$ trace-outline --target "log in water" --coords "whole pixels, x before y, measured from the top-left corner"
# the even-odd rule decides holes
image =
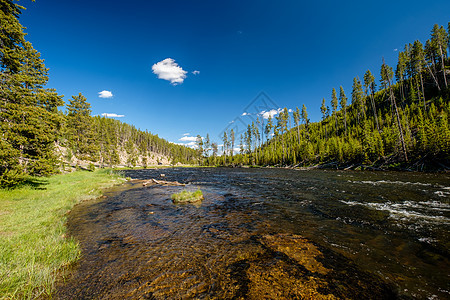
[[[104,198],[76,205],[69,218],[69,231],[82,245],[82,257],[65,283],[59,285],[55,298],[168,299],[192,298],[209,299],[285,299],[300,298],[338,299],[342,298],[357,299],[428,298],[445,299],[450,297],[449,269],[450,187],[449,175],[411,173],[265,169],[194,169],[165,169],[165,180],[182,182],[187,186],[155,186],[143,187],[139,181],[109,190]],[[200,187],[206,199],[199,205],[186,204],[174,205],[170,198],[171,194],[186,189],[194,191]],[[159,177],[160,170],[126,171],[126,176],[144,180]]]

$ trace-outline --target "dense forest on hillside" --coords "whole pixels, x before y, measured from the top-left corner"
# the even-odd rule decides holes
[[[152,164],[158,164],[163,162],[172,164],[181,163],[197,163],[198,156],[196,150],[171,143],[151,133],[137,129],[133,126],[116,120],[99,116],[91,117],[90,105],[81,93],[77,96],[73,96],[67,105],[67,112],[63,117],[64,122],[57,140],[57,146],[64,149],[61,154],[63,154],[65,161],[74,162],[74,156],[79,160],[83,160],[89,162],[98,162],[100,167],[107,166],[113,166],[122,164],[133,167],[137,165],[144,166]]]
[[[329,106],[325,98],[321,102],[322,121],[313,123],[309,120],[306,106],[302,104],[302,109],[297,108],[291,112],[286,108],[273,119],[264,120],[260,115],[256,123],[249,124],[246,133],[237,137],[233,131],[225,132],[222,139],[224,155],[217,157],[217,143],[211,143],[209,139],[198,138],[198,144],[206,165],[223,165],[322,166],[378,168],[399,168],[412,170],[449,169],[450,155],[450,132],[448,118],[450,113],[449,64],[447,53],[449,44],[450,22],[447,29],[435,24],[431,31],[431,38],[424,44],[417,40],[410,44],[405,45],[404,50],[398,52],[398,62],[395,70],[382,59],[379,75],[378,88],[374,73],[369,70],[360,78],[354,77],[351,94],[347,96],[342,86],[337,90],[332,88]],[[239,145],[240,151],[236,155],[235,145]]]
[[[101,166],[123,164],[131,166],[157,163],[163,160],[170,163],[189,163],[196,162],[197,154],[195,150],[182,146],[173,144],[157,136],[116,120],[91,116],[90,105],[82,94],[72,97],[67,106],[67,112],[63,113],[59,108],[64,105],[63,96],[58,94],[56,90],[45,87],[48,81],[48,71],[41,56],[25,38],[24,28],[18,20],[23,8],[11,0],[0,0],[0,126],[1,130],[0,141],[0,186],[15,186],[31,175],[38,176],[49,175],[63,170],[67,165],[76,164],[97,163]]]

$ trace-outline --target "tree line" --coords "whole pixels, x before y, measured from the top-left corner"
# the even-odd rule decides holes
[[[291,111],[286,108],[273,117],[266,120],[259,116],[256,122],[248,125],[245,133],[239,136],[237,141],[233,131],[225,132],[222,141],[222,155],[217,156],[217,144],[199,137],[197,142],[205,165],[261,165],[284,166],[309,166],[318,164],[333,166],[398,167],[403,166],[418,171],[431,166],[448,169],[450,157],[450,131],[448,121],[450,110],[450,89],[448,85],[449,67],[450,62],[446,52],[449,46],[450,21],[447,28],[435,24],[432,29],[430,38],[424,44],[417,40],[404,46],[403,50],[398,52],[398,60],[395,70],[382,59],[377,83],[374,73],[368,69],[361,78],[357,76],[353,80],[351,95],[347,96],[342,86],[332,89],[328,104],[326,98],[322,99],[320,109],[323,119],[318,122],[310,122],[306,106]],[[235,143],[240,147],[239,152],[234,148]]]
[[[59,109],[64,104],[63,97],[53,89],[45,88],[48,81],[48,71],[41,56],[25,38],[24,28],[18,20],[23,8],[12,0],[0,0],[0,161],[0,186],[14,186],[26,180],[30,175],[43,176],[55,173],[62,169],[62,162],[70,159],[74,156],[81,160],[97,162],[102,166],[112,166],[121,162],[122,156],[126,157],[126,164],[133,166],[137,164],[146,165],[148,160],[157,154],[166,157],[173,163],[190,163],[197,162],[198,152],[192,149],[171,143],[149,132],[139,130],[132,126],[119,121],[91,115],[90,105],[82,94],[74,96],[69,101],[66,114]],[[65,148],[64,157],[60,157],[57,149]]]

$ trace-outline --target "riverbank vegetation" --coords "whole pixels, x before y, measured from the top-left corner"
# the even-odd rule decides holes
[[[440,169],[450,170],[450,130],[448,118],[450,114],[449,59],[447,55],[450,27],[450,22],[447,29],[436,24],[432,27],[430,39],[423,43],[417,40],[404,46],[403,51],[398,51],[398,61],[395,68],[386,64],[382,58],[380,69],[375,71],[370,70],[353,78],[352,92],[348,93],[341,87],[332,89],[329,96],[316,103],[322,114],[322,120],[318,122],[310,122],[306,106],[294,109],[283,108],[275,117],[266,119],[259,115],[256,121],[248,125],[247,130],[238,137],[233,130],[223,134],[223,155],[218,156],[218,144],[199,137],[197,142],[205,165],[222,165],[307,166],[386,168],[398,168],[416,170]],[[235,145],[241,150],[236,154]]]
[[[198,190],[194,192],[193,192],[185,190],[178,193],[172,194],[171,198],[174,203],[190,203],[199,202],[203,200],[204,198],[203,194],[201,190]]]
[[[94,172],[80,171],[62,175],[57,175],[46,178],[35,178],[22,186],[11,190],[0,190],[0,299],[36,298],[50,295],[57,277],[65,268],[78,259],[80,252],[79,244],[66,234],[67,229],[65,225],[67,215],[75,204],[81,201],[100,197],[102,189],[125,181],[118,175],[105,169]]]

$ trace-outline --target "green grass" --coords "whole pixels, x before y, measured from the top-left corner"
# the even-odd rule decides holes
[[[192,192],[184,190],[183,192],[173,194],[171,197],[174,203],[189,203],[198,202],[204,199],[203,194],[201,190],[198,190],[194,192]]]
[[[14,190],[0,190],[0,299],[32,299],[44,296],[51,296],[56,278],[62,274],[65,269],[80,257],[80,248],[78,244],[73,238],[67,237],[65,224],[68,213],[76,203],[95,198],[101,195],[101,189],[123,182],[122,178],[105,170],[99,170],[94,172],[80,171],[63,175],[58,175],[48,178],[37,178],[33,183]]]

